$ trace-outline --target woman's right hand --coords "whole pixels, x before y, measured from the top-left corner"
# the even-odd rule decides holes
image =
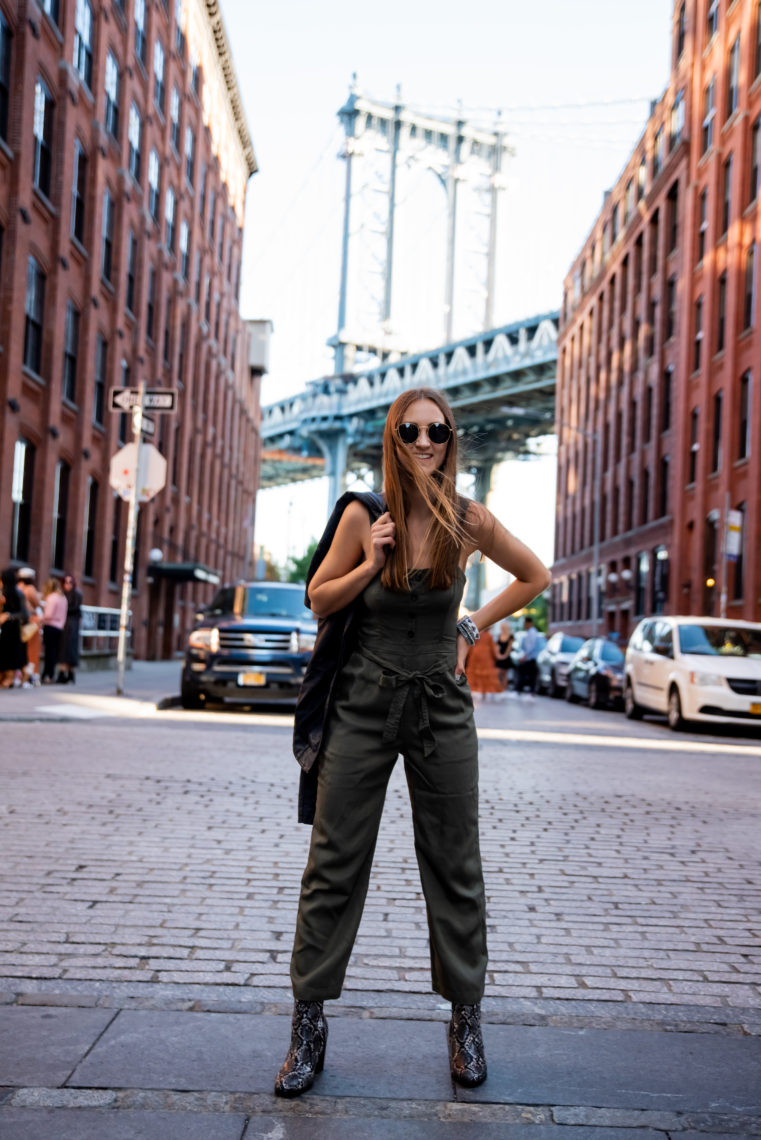
[[[389,512],[384,512],[370,528],[371,552],[369,559],[376,571],[381,570],[385,564],[388,553],[395,545],[395,524],[392,520]]]

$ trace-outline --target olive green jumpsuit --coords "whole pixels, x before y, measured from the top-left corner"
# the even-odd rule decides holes
[[[459,569],[449,589],[429,589],[427,571],[412,571],[409,593],[385,590],[378,576],[369,583],[360,600],[358,643],[338,679],[319,769],[316,812],[307,867],[303,875],[291,969],[295,999],[317,1001],[339,997],[363,909],[387,785],[399,752],[403,755],[411,803],[416,853],[427,908],[433,989],[452,1002],[473,1004],[482,998],[487,958],[484,889],[478,835],[478,760],[472,701],[464,675],[455,680],[457,618],[465,577]]]

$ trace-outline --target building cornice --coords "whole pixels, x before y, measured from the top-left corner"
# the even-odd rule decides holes
[[[251,137],[245,115],[229,42],[222,15],[219,0],[205,0],[205,6],[226,86],[232,111],[248,172],[250,176],[257,172],[258,168]]]

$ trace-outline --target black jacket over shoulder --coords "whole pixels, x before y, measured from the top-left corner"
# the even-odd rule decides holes
[[[354,647],[356,600],[343,609],[320,619],[314,649],[302,683],[296,707],[293,738],[293,752],[302,769],[299,789],[298,822],[310,824],[314,821],[317,785],[317,761],[321,747],[326,723],[331,709],[336,678]],[[343,513],[351,501],[358,500],[365,505],[373,522],[387,509],[383,497],[377,493],[346,492],[337,502],[311,561],[306,580],[305,604],[309,607],[308,586],[329,549]]]

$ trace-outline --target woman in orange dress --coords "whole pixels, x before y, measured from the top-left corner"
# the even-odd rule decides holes
[[[503,685],[498,672],[496,647],[490,632],[483,629],[479,640],[470,648],[466,659],[465,670],[469,686],[473,694],[499,693],[503,691]]]

